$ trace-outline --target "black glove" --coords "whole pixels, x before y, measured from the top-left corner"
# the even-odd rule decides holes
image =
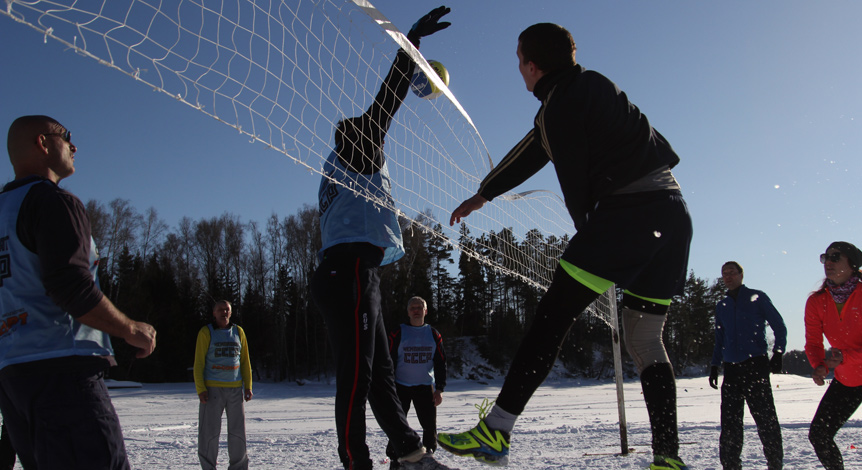
[[[452,9],[442,6],[431,11],[416,22],[411,28],[407,35],[408,40],[418,49],[422,37],[428,36],[448,27],[452,24],[448,22],[439,22],[440,18],[449,13]]]
[[[779,352],[775,352],[769,362],[770,366],[770,371],[774,374],[781,374],[783,367],[783,353]]]
[[[709,378],[709,382],[710,386],[714,389],[718,389],[718,366],[712,366],[710,372]]]

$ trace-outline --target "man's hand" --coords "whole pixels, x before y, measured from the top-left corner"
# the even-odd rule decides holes
[[[443,399],[442,396],[443,391],[435,390],[433,394],[433,397],[435,406],[439,406],[442,402]]]
[[[718,389],[718,366],[712,366],[710,370],[709,381],[709,385],[714,389]]]
[[[829,372],[826,367],[821,365],[814,369],[812,375],[813,380],[817,385],[821,386],[825,384],[825,379]]]
[[[418,49],[421,38],[435,33],[450,26],[450,22],[439,22],[440,18],[449,13],[452,9],[442,6],[431,11],[416,22],[411,28],[407,35],[408,40]]]
[[[772,357],[769,362],[770,370],[773,374],[780,374],[783,369],[783,353],[779,352],[774,352]]]
[[[246,402],[250,401],[252,399],[253,395],[252,390],[248,389],[245,389],[244,394],[244,398]]]
[[[208,391],[205,390],[199,394],[199,397],[200,403],[205,404],[207,403],[208,399]]]
[[[142,358],[149,356],[156,347],[156,330],[149,324],[132,320],[124,314],[106,297],[102,297],[101,301],[91,310],[77,319],[80,323],[104,332],[110,335],[124,339],[129,345],[140,348],[135,357]]]
[[[143,322],[134,322],[134,327],[131,333],[123,339],[130,345],[138,348],[136,355],[137,358],[143,358],[148,356],[152,353],[156,346],[156,331],[153,326]]]
[[[461,222],[461,219],[467,216],[474,211],[482,208],[487,201],[487,200],[478,193],[460,204],[459,207],[454,210],[450,218],[450,226]]]

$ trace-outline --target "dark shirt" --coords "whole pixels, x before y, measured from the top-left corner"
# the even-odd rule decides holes
[[[679,162],[679,158],[664,137],[652,128],[646,117],[613,82],[596,72],[587,70],[579,65],[575,65],[545,75],[535,84],[534,95],[543,103],[534,120],[534,127],[483,180],[478,193],[486,199],[490,200],[524,182],[549,162],[553,162],[568,210],[577,228],[581,227],[590,212],[602,198],[661,168],[672,168]]]
[[[19,179],[6,184],[3,191],[9,191],[34,181],[41,181],[32,186],[23,200],[17,219],[17,235],[25,247],[38,255],[41,266],[45,291],[55,304],[76,319],[94,308],[103,297],[90,271],[90,261],[91,233],[89,221],[84,206],[76,196],[60,188],[50,180],[34,176]]]

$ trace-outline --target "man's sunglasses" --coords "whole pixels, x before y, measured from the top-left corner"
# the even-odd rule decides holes
[[[824,265],[827,260],[835,263],[839,262],[841,258],[841,253],[836,251],[831,253],[824,253],[820,255],[820,262]]]
[[[54,135],[59,136],[64,140],[69,143],[71,143],[71,131],[67,130],[61,133],[44,133],[41,135],[51,136],[49,135]]]

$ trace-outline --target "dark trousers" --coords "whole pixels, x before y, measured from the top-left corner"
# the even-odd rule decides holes
[[[0,470],[12,470],[16,461],[16,456],[5,422],[0,427]]]
[[[577,318],[599,295],[567,274],[563,269],[558,267],[551,285],[540,301],[532,324],[519,346],[496,402],[503,410],[517,415],[521,414],[532,395],[548,375],[571,328]],[[645,369],[641,377],[648,412],[653,430],[652,442],[653,452],[657,455],[678,457],[679,445],[676,408],[675,380],[671,364],[656,364]]]
[[[396,390],[404,412],[405,417],[408,413],[412,403],[415,407],[415,411],[419,422],[423,430],[422,442],[426,449],[432,451],[437,450],[436,411],[436,407],[434,403],[434,389],[432,385],[407,386],[396,383]],[[396,456],[390,444],[387,448],[387,455],[393,460],[398,457]]]
[[[129,470],[130,466],[126,454],[120,423],[103,380],[101,371],[95,372],[90,368],[77,368],[73,366],[40,371],[38,374],[14,375],[3,374],[0,378],[0,408],[13,445],[24,468],[43,470]],[[69,359],[65,359],[55,360],[62,364],[69,364]]]
[[[339,456],[345,468],[352,470],[367,470],[373,467],[366,441],[366,401],[370,404],[376,420],[388,438],[399,458],[421,448],[419,435],[409,427],[395,389],[393,364],[389,352],[385,327],[380,311],[380,296],[378,268],[383,252],[369,244],[367,249],[338,245],[328,250],[312,279],[311,288],[315,303],[323,315],[336,359],[336,383],[335,412]]]
[[[770,371],[768,358],[764,355],[752,358],[740,363],[724,363],[724,377],[721,389],[721,412],[720,459],[724,470],[742,470],[741,454],[743,447],[743,423],[745,402],[756,424],[769,470],[780,470],[783,466],[783,449],[781,432],[774,404],[769,375]]]
[[[822,465],[828,470],[844,470],[844,465],[842,455],[833,438],[862,403],[862,386],[848,387],[833,379],[823,396],[810,426],[809,439]]]

